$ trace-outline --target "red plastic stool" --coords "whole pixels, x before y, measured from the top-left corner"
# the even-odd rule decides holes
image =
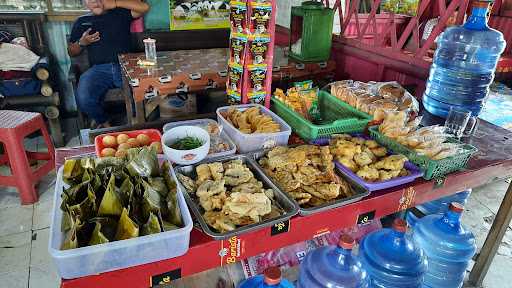
[[[0,164],[9,163],[11,168],[12,176],[4,176],[0,175],[0,185],[17,187],[20,195],[22,205],[32,204],[38,201],[39,196],[35,187],[41,178],[54,169],[54,148],[42,117],[39,113],[5,110],[0,110],[0,140],[4,145],[4,154],[0,159]],[[37,131],[41,131],[49,153],[24,151],[24,139],[29,135]],[[48,161],[34,172],[30,166],[30,160],[46,160]]]

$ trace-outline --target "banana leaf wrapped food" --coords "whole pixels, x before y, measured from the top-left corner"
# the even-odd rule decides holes
[[[101,244],[178,229],[183,226],[180,208],[178,204],[176,184],[170,176],[171,165],[165,161],[160,169],[156,152],[149,148],[135,148],[129,150],[127,157],[123,158],[112,157],[71,159],[65,161],[63,174],[64,182],[68,185],[61,194],[62,202],[60,208],[63,213],[61,229],[65,234],[65,239],[61,246],[61,250]]]

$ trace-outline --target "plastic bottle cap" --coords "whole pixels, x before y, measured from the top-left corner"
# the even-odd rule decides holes
[[[464,209],[463,205],[457,202],[452,202],[451,204],[450,202],[449,209],[452,211],[458,213],[462,213]]]
[[[400,218],[398,218],[393,221],[393,226],[392,224],[393,229],[399,232],[401,232],[405,233],[407,230],[407,222]]]
[[[264,272],[264,282],[269,285],[276,285],[280,283],[281,281],[281,271],[279,268],[275,267],[270,267],[272,268],[267,268]]]
[[[351,236],[347,235],[342,235],[340,238],[339,244],[338,242],[339,247],[346,249],[351,249],[354,247],[355,243],[355,241]]]

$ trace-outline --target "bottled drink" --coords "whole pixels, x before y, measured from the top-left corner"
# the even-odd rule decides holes
[[[469,196],[473,189],[467,189],[469,190],[462,191],[452,195],[448,196],[435,200],[416,206],[419,211],[426,215],[435,214],[441,214],[448,211],[450,203],[455,202],[465,205]],[[414,227],[419,218],[411,211],[408,211],[406,215],[406,220],[410,227]]]
[[[460,219],[463,207],[460,203],[452,202],[449,209],[444,215],[428,215],[419,220],[414,229],[413,236],[414,240],[424,251],[428,260],[428,268],[424,278],[423,288],[457,288],[462,287],[466,269],[469,263],[476,251],[475,239],[472,233],[464,228],[460,223]]]
[[[451,106],[458,106],[470,110],[475,117],[481,112],[489,90],[489,86],[493,80],[497,62],[506,45],[502,33],[489,27],[487,23],[487,15],[490,1],[478,0],[473,2],[472,12],[464,25],[448,28],[437,38],[437,46],[423,98],[423,104],[426,110],[435,115],[446,118]]]
[[[280,269],[276,267],[272,267],[265,270],[263,275],[258,275],[250,278],[242,282],[237,288],[294,288],[293,284],[292,284],[287,280],[281,278],[281,273]]]
[[[427,263],[426,258],[423,252],[414,242],[411,236],[407,233],[407,223],[401,219],[395,219],[392,228],[386,228],[368,234],[360,243],[360,256],[363,267],[367,272],[369,277],[370,283],[369,287],[388,288],[420,288],[423,280],[423,276],[427,267]]]
[[[352,249],[355,244],[355,240],[351,237],[347,235],[343,235],[340,239],[338,246],[328,246],[322,247],[310,252],[305,258],[300,267],[299,277],[297,285],[298,288],[364,288],[368,287],[368,280],[367,273],[362,268],[361,262],[352,253]]]
[[[143,40],[145,47],[145,51],[146,61],[149,63],[156,64],[157,60],[156,47],[156,40],[151,38],[148,38]]]

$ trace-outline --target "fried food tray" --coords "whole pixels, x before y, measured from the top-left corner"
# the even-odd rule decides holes
[[[299,208],[297,203],[283,192],[264,174],[262,170],[257,167],[257,163],[252,159],[246,155],[232,155],[219,158],[205,160],[194,165],[180,166],[175,167],[175,172],[179,173],[194,179],[196,178],[196,167],[201,164],[220,162],[222,163],[233,160],[241,160],[253,173],[256,179],[263,183],[263,188],[274,190],[274,199],[273,203],[284,211],[284,215],[257,223],[240,227],[234,230],[222,233],[218,232],[207,224],[203,216],[204,210],[200,205],[198,199],[193,195],[188,192],[174,174],[175,180],[178,184],[178,188],[184,196],[190,209],[199,223],[204,233],[217,240],[222,240],[245,233],[261,229],[287,220],[298,213]]]
[[[366,181],[351,170],[339,162],[334,160],[335,165],[337,169],[360,185],[364,187],[371,192],[374,191],[381,190],[398,186],[408,183],[413,182],[414,180],[423,176],[423,173],[418,166],[414,165],[412,162],[408,161],[405,163],[404,167],[409,173],[409,175],[401,177],[397,177],[386,181],[368,182]],[[309,142],[315,145],[324,146],[329,145],[329,138],[323,138]],[[356,134],[352,136],[360,137],[368,140],[373,139],[367,135],[360,134]],[[388,155],[397,154],[389,151]]]
[[[356,202],[369,195],[370,193],[366,188],[355,181],[346,175],[342,173],[337,173],[338,177],[339,176],[349,183],[351,187],[355,193],[353,196],[326,203],[315,207],[307,208],[303,208],[299,206],[297,202],[293,198],[292,200],[299,209],[298,214],[302,216],[306,216],[350,204]],[[271,150],[262,150],[251,154],[251,158],[255,161],[258,170],[260,170],[263,174],[263,168],[259,165],[258,161],[267,154]],[[267,176],[268,179],[273,182],[276,187],[280,187],[271,177]],[[286,194],[288,193],[281,192],[290,198],[292,198]],[[335,171],[339,172],[336,168]]]

